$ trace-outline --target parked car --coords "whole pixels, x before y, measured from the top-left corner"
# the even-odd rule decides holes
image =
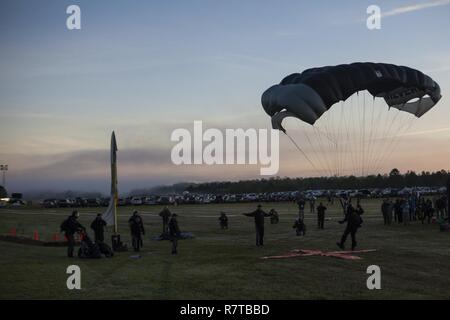
[[[46,199],[42,201],[42,206],[45,208],[56,208],[57,206],[57,200],[55,199]]]
[[[158,204],[165,205],[169,205],[174,203],[174,200],[172,196],[162,196],[157,200]]]
[[[73,206],[72,205],[71,201],[67,199],[61,199],[57,201],[57,206],[61,208],[65,208]]]
[[[148,205],[153,205],[157,204],[157,200],[155,196],[150,196],[146,197],[143,197],[142,200],[143,200],[143,204]]]
[[[90,207],[99,207],[100,205],[100,200],[96,198],[90,198],[86,200],[87,206]]]
[[[26,204],[23,200],[19,199],[14,199],[10,201],[10,205],[13,207],[21,207],[26,206]]]
[[[142,205],[143,203],[142,198],[140,197],[132,197],[130,200],[130,204],[133,205]]]

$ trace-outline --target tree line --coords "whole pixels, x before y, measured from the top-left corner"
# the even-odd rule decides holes
[[[143,194],[152,193],[157,194],[180,193],[184,191],[188,191],[192,193],[212,193],[216,194],[235,193],[257,193],[272,192],[313,190],[326,189],[369,189],[376,188],[380,189],[387,188],[419,187],[441,187],[446,185],[447,181],[450,177],[450,171],[442,170],[433,172],[423,171],[419,173],[412,171],[408,171],[402,174],[398,169],[394,168],[387,174],[370,175],[362,177],[348,176],[294,178],[286,177],[276,177],[265,179],[243,180],[234,182],[230,181],[195,183],[181,183],[168,186],[163,186],[147,189],[132,190],[131,194]]]

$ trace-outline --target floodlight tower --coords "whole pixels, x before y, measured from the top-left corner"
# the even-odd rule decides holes
[[[6,190],[6,173],[8,170],[8,165],[6,164],[0,164],[0,171],[2,171],[2,185]]]
[[[450,173],[447,180],[447,216],[450,220]]]

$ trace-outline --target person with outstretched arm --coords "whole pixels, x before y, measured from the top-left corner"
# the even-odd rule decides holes
[[[265,212],[261,209],[263,207],[260,205],[258,205],[256,210],[250,213],[244,213],[243,215],[250,217],[254,217],[256,233],[256,245],[257,247],[265,245],[264,244],[264,218],[266,217],[270,217],[271,215]]]
[[[342,236],[341,241],[336,243],[338,247],[342,249],[342,250],[346,250],[344,246],[348,235],[350,234],[351,235],[352,243],[352,250],[354,250],[357,244],[356,238],[356,234],[358,229],[361,225],[362,221],[360,216],[357,211],[350,204],[347,209],[346,216],[345,214],[345,219],[341,221],[338,222],[341,224],[347,222],[347,225],[345,230]]]

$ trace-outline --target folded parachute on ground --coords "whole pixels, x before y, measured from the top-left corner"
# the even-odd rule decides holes
[[[308,69],[300,73],[294,73],[284,78],[280,84],[272,86],[263,93],[261,101],[265,112],[272,117],[272,127],[286,132],[282,125],[283,119],[287,117],[295,117],[312,125],[336,102],[343,101],[358,91],[367,90],[373,97],[383,97],[388,106],[413,114],[419,118],[433,107],[441,99],[440,87],[433,79],[419,71],[405,66],[398,66],[391,64],[365,62],[367,63],[356,63]]]

